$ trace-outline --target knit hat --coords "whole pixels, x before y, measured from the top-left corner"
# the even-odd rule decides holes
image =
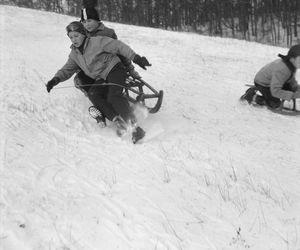
[[[68,36],[70,32],[75,31],[80,33],[86,36],[86,32],[84,27],[82,23],[78,21],[75,21],[71,22],[66,28],[67,34]]]
[[[92,19],[98,21],[100,21],[99,15],[97,10],[94,8],[85,8],[81,10],[81,22],[86,21],[88,19]]]
[[[300,56],[300,45],[295,45],[291,47],[288,52],[287,56],[290,58],[294,58],[298,56]]]

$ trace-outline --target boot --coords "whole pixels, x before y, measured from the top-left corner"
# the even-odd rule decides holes
[[[106,126],[106,122],[104,114],[94,106],[90,106],[92,107],[89,107],[89,114],[95,119],[96,119],[97,122],[101,128],[107,127]]]
[[[135,144],[144,137],[146,133],[141,127],[137,126],[134,130],[132,134],[132,142]]]
[[[240,101],[246,101],[250,104],[252,103],[254,95],[255,95],[257,90],[255,86],[254,86],[252,87],[251,87],[248,89],[247,90],[244,95],[243,94],[240,98]]]

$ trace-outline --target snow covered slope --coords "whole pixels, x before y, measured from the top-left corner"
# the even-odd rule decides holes
[[[0,5],[1,88],[0,97],[1,116],[0,131],[1,135],[0,202],[0,250],[108,250],[113,249],[148,250],[152,249],[213,250],[245,249],[266,250],[300,250],[300,129],[300,119],[296,117],[286,117],[239,104],[238,99],[245,90],[244,84],[251,83],[255,73],[263,64],[276,57],[277,53],[286,53],[286,49],[229,39],[215,38],[105,22],[109,26],[115,29],[120,39],[128,44],[138,53],[147,57],[153,66],[146,71],[135,67],[152,86],[166,93],[160,113],[147,116],[144,126],[148,133],[162,133],[144,144],[134,145],[117,137],[111,128],[100,129],[87,112],[90,103],[81,92],[73,88],[55,89],[48,95],[44,85],[65,62],[69,52],[70,41],[65,33],[65,26],[75,18],[62,15]],[[58,87],[73,86],[71,79]]]

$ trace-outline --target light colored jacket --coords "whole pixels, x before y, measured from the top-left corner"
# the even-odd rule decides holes
[[[278,59],[273,61],[265,66],[259,70],[254,79],[254,82],[262,86],[266,87],[270,87],[271,94],[275,97],[286,100],[290,100],[293,98],[294,92],[285,90],[282,89],[284,84],[288,82],[293,89],[297,90],[298,85],[295,77],[295,73],[290,70],[286,64],[282,59]]]
[[[54,75],[59,78],[61,82],[66,80],[70,78],[76,72],[81,69],[85,74],[91,78],[96,80],[101,79],[105,80],[107,76],[112,69],[120,60],[117,55],[121,55],[125,57],[131,61],[136,54],[129,46],[118,40],[103,36],[98,36],[94,37],[90,37],[85,40],[83,47],[83,53],[81,53],[77,47],[71,46],[71,51],[68,59],[64,66]]]
[[[115,30],[107,27],[101,22],[100,21],[98,28],[95,30],[91,32],[88,32],[87,30],[87,35],[88,37],[101,36],[106,36],[114,39],[118,39],[117,34],[116,36]],[[125,57],[121,55],[118,55],[121,61],[124,65],[124,66],[129,67],[127,66],[132,65],[130,60]]]

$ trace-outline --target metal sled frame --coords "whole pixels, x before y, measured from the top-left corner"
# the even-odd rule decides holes
[[[118,86],[124,89],[124,96],[132,103],[140,103],[146,107],[150,113],[154,113],[158,112],[161,107],[163,99],[163,90],[158,91],[141,79],[135,79],[129,75],[128,75],[125,82],[125,85],[122,85],[114,83],[110,83],[88,84],[78,84],[74,78],[75,87],[80,89],[86,96],[87,94],[83,87],[94,86],[96,85],[101,86]],[[155,101],[150,102],[150,99],[152,99]],[[147,92],[146,94],[145,89]]]
[[[135,79],[130,76],[128,76],[126,80],[126,85],[124,89],[126,98],[132,103],[140,103],[146,107],[148,109],[149,113],[154,113],[158,112],[161,107],[163,99],[163,92],[162,90],[158,91],[141,79]],[[150,106],[149,101],[149,99],[156,99],[156,101],[154,105]],[[144,88],[149,92],[151,93],[145,93]]]
[[[296,116],[300,115],[300,110],[299,112],[296,108],[296,99],[292,99],[293,105],[292,109],[288,108],[283,105],[285,101],[283,100],[282,99],[281,104],[279,108],[277,109],[270,109],[272,112],[284,115],[291,116]]]

